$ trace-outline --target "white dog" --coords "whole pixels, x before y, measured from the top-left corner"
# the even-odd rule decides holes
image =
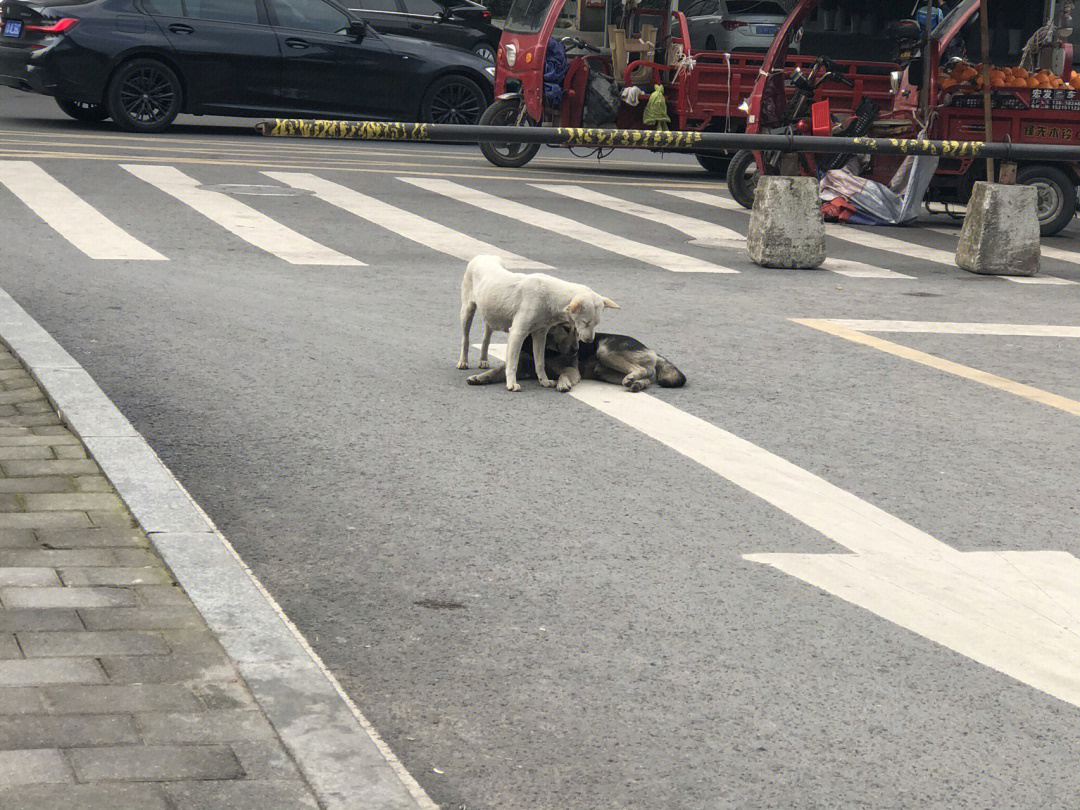
[[[458,369],[467,369],[471,326],[477,309],[486,324],[478,367],[487,369],[489,343],[493,331],[507,331],[506,384],[509,391],[521,391],[517,376],[521,347],[526,336],[531,334],[534,360],[540,382],[545,388],[556,385],[547,375],[545,368],[545,348],[548,331],[558,323],[571,323],[581,341],[592,342],[604,308],[620,308],[615,303],[583,285],[571,283],[543,274],[524,274],[507,271],[497,256],[481,254],[468,263],[463,279],[461,318],[463,339]]]

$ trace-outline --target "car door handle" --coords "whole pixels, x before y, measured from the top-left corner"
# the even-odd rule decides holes
[[[185,35],[194,33],[194,29],[190,26],[183,24],[173,24],[169,26],[169,31],[176,34],[183,34]]]
[[[298,38],[289,38],[284,41],[288,47],[296,49],[305,49],[310,46],[309,42]]]

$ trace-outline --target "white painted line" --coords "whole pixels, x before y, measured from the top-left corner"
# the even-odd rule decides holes
[[[850,260],[829,258],[822,264],[821,268],[845,276],[857,278],[893,279],[911,279],[915,277],[884,268]],[[657,189],[663,193],[689,201],[750,215],[749,211],[731,199],[717,194],[693,191]]]
[[[166,257],[128,234],[34,163],[27,161],[0,160],[0,183],[5,186],[47,224],[79,250],[92,259],[101,260],[126,260],[167,261]]]
[[[199,182],[171,166],[139,164],[121,164],[122,168],[179,200],[247,242],[292,264],[334,266],[364,266],[364,263],[315,242],[228,195],[201,188]]]
[[[1000,276],[1000,278],[1016,283],[1024,284],[1049,285],[1072,285],[1078,282],[1058,277],[1045,275],[1041,273],[1035,276]],[[1080,262],[1080,254],[1046,245],[1044,241],[1041,245],[1041,254],[1046,257],[1073,263]],[[960,232],[958,228],[950,228],[942,226],[922,226],[923,230],[930,231],[959,240]]]
[[[6,292],[0,290],[0,337],[23,362],[73,431],[81,438],[243,676],[256,699],[326,810],[438,810],[435,804],[409,774],[278,605],[209,518],[114,405],[95,387],[87,393],[88,375]]]
[[[961,552],[813,474],[749,442],[644,393],[633,394],[611,385],[583,380],[569,395],[662,443],[795,518],[851,552],[847,554],[772,553],[745,555],[745,559],[771,565],[968,657],[1067,702],[1080,707],[1080,573],[1080,560],[1067,553],[1052,551],[1012,552]],[[491,346],[491,355],[504,359],[505,346]]]
[[[732,269],[635,241],[588,226],[575,220],[492,195],[446,180],[422,177],[398,177],[403,181],[499,215],[513,218],[522,224],[534,226],[617,254],[674,272],[703,273],[738,273]]]
[[[897,333],[949,334],[968,335],[1018,336],[1080,338],[1080,326],[1036,324],[1020,324],[965,322],[940,322],[883,320],[828,319],[828,322],[861,332],[882,333],[890,332]]]
[[[735,243],[740,246],[745,246],[745,236],[737,231],[710,222],[611,196],[579,185],[563,184],[531,183],[533,187],[548,191],[629,215],[656,222],[679,231],[697,240]]]
[[[262,172],[266,176],[292,187],[311,191],[320,199],[410,240],[467,262],[480,254],[493,254],[501,257],[505,266],[513,269],[550,270],[549,265],[522,257],[425,218],[349,188],[320,178],[310,173],[276,172]]]

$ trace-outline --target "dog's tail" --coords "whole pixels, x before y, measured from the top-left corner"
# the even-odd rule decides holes
[[[670,387],[674,388],[681,387],[686,384],[686,377],[675,365],[665,358],[658,355],[656,365],[656,375],[657,383],[663,387]]]

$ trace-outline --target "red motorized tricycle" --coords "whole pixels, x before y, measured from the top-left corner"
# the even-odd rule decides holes
[[[963,55],[979,45],[976,25],[981,0],[961,0],[922,43],[915,22],[897,22],[894,61],[877,63],[878,70],[892,69],[892,99],[876,112],[865,133],[871,137],[913,138],[924,132],[930,140],[980,141],[985,139],[981,65],[971,65]],[[1031,67],[991,68],[992,141],[1073,145],[1080,140],[1080,76],[1072,71],[1072,45],[1054,36],[1052,19],[1027,58]],[[797,123],[784,118],[799,89],[787,87],[784,70],[789,43],[820,0],[800,0],[783,24],[765,60],[748,103],[747,132],[793,132]],[[1016,181],[1038,187],[1038,216],[1044,236],[1062,230],[1075,215],[1080,164],[1027,161],[1016,165]],[[976,181],[986,179],[985,160],[942,157],[925,196],[925,202],[966,205]],[[749,208],[757,172],[780,173],[781,156],[748,152],[735,155],[728,172],[728,185],[735,199]],[[872,154],[863,176],[888,185],[904,157]],[[821,174],[812,154],[799,158],[799,171],[807,175]]]

